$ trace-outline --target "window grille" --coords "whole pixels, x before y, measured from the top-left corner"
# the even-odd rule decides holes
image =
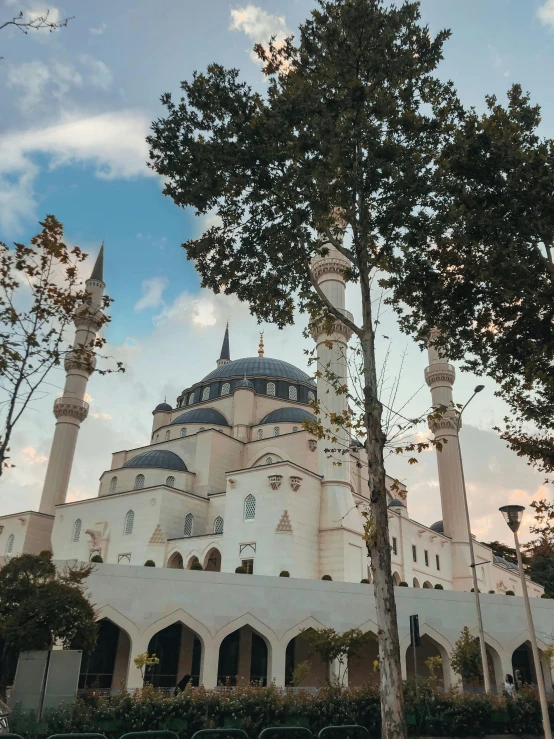
[[[288,393],[289,399],[292,400],[296,401],[297,399],[297,388],[293,386],[289,386]]]
[[[298,432],[298,427],[294,426],[292,430],[294,433],[297,432]]]
[[[78,542],[80,538],[82,523],[81,519],[77,519],[74,524],[73,532],[73,536],[72,538],[73,542]]]
[[[274,437],[278,437],[280,435],[280,431],[279,427],[274,427],[273,431],[273,435]]]
[[[392,537],[392,550],[394,555],[397,555],[397,539],[396,537]]]
[[[244,504],[244,520],[254,520],[256,511],[256,501],[255,497],[250,493],[246,498]]]
[[[168,429],[165,434],[165,441],[170,440],[170,432]]]
[[[145,476],[142,474],[140,474],[136,476],[134,485],[134,489],[140,489],[144,488],[145,482]]]
[[[214,521],[214,534],[222,534],[223,532],[224,521],[222,517],[218,516]]]
[[[113,476],[110,482],[110,492],[112,493],[116,492],[117,484],[117,477]]]
[[[413,562],[417,562],[417,550],[415,545],[412,545],[412,556]]]
[[[180,433],[181,437],[186,437],[187,433],[187,429],[186,428],[182,428]]]
[[[193,534],[193,530],[194,516],[190,513],[188,513],[185,518],[184,529],[184,537],[191,537]]]
[[[308,401],[311,403],[315,402],[315,393],[312,391],[308,391]]]
[[[258,440],[264,439],[263,438],[263,430],[261,429],[259,429],[257,433],[257,436]]]
[[[267,457],[266,460],[266,464],[268,465],[273,464],[273,459],[271,457]]]
[[[134,512],[131,510],[127,512],[125,518],[124,531],[124,535],[128,535],[132,534],[134,522]]]
[[[438,554],[436,556],[436,569],[440,571],[440,558]]]
[[[221,394],[222,396],[230,394],[230,383],[225,383],[222,385]]]
[[[241,560],[241,564],[246,570],[246,574],[253,574],[254,564],[254,560],[252,559],[244,559],[246,560]]]
[[[14,534],[11,534],[8,539],[6,549],[6,554],[10,554],[12,552],[14,543]]]
[[[276,387],[275,383],[271,382],[267,383],[267,390],[266,388],[267,395],[274,396],[276,395]]]
[[[208,386],[204,388],[202,394],[202,401],[209,400],[210,396],[210,386]]]
[[[173,488],[175,485],[175,477],[173,476],[168,476],[166,480],[166,486]]]
[[[429,567],[429,555],[427,550],[424,550],[424,556],[425,566]]]

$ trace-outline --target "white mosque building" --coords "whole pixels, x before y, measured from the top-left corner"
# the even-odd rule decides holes
[[[282,360],[265,357],[262,340],[256,356],[232,360],[227,327],[217,365],[179,395],[174,405],[163,402],[154,409],[151,435],[141,447],[113,452],[110,467],[101,474],[97,498],[67,503],[66,499],[79,427],[88,414],[85,392],[90,373],[70,353],[65,362],[67,377],[63,395],[55,401],[56,427],[39,509],[0,517],[0,557],[51,548],[57,561],[101,559],[89,581],[89,591],[100,621],[100,636],[96,652],[82,661],[81,687],[98,686],[106,690],[141,686],[142,679],[132,660],[138,653],[156,653],[161,661],[147,676],[156,686],[170,688],[186,673],[210,689],[223,682],[259,680],[281,686],[291,685],[294,666],[307,658],[302,629],[329,626],[341,631],[357,627],[377,633],[370,563],[362,535],[369,494],[362,476],[366,453],[353,441],[337,466],[302,422],[315,419],[311,405],[319,396],[330,412],[344,411],[346,400],[321,376],[315,384],[306,372]],[[464,625],[477,632],[472,582],[456,417],[448,413],[433,432],[450,441],[437,456],[443,519],[427,526],[409,518],[409,489],[389,486],[389,525],[404,675],[413,674],[413,659],[409,646],[409,614],[419,614],[423,645],[417,651],[417,672],[425,673],[424,661],[434,653],[443,657],[443,684],[447,687],[460,681],[450,666],[449,654]],[[517,668],[531,682],[534,677],[518,568],[474,541],[491,675],[498,686]],[[345,259],[332,247],[327,256],[314,260],[313,271],[323,291],[345,315]],[[331,334],[313,329],[319,362],[346,379],[347,326],[337,321]],[[86,344],[95,335],[104,285],[102,247],[87,286],[92,298],[89,315],[76,321],[75,346]],[[432,347],[425,375],[435,405],[451,405],[455,371]],[[528,581],[540,648],[554,642],[554,602],[540,598],[544,588]],[[352,686],[377,679],[373,667],[378,646],[372,641],[365,655],[349,664],[347,681]],[[315,687],[325,681],[327,668],[315,659],[303,685]],[[548,690],[553,686],[547,661],[543,660]]]

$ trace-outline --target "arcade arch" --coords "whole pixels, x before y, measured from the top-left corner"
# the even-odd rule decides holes
[[[78,689],[97,688],[110,689],[119,687],[126,684],[131,645],[129,634],[108,618],[102,618],[98,623],[98,634],[96,646],[93,652],[89,654],[83,654],[79,677]]]
[[[210,571],[221,572],[221,553],[217,548],[213,547],[207,553],[204,559],[203,567],[205,571]]]
[[[167,563],[167,567],[170,568],[180,569],[184,569],[183,557],[180,552],[177,551],[172,553],[168,559]]]

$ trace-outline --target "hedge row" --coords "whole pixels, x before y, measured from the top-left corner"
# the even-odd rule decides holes
[[[243,728],[251,739],[256,739],[261,730],[269,726],[300,725],[309,727],[315,735],[321,728],[331,725],[358,724],[366,727],[372,737],[380,737],[380,706],[378,690],[368,687],[342,692],[335,688],[323,689],[316,696],[304,692],[291,695],[282,695],[272,688],[245,687],[232,692],[221,693],[202,690],[187,690],[175,697],[166,698],[149,687],[136,694],[122,694],[108,698],[88,697],[78,699],[74,705],[47,712],[41,725],[14,710],[10,722],[10,730],[25,737],[41,737],[57,733],[100,732],[112,739],[130,731],[170,729],[178,732],[183,739],[204,728]],[[521,691],[515,699],[499,696],[459,694],[454,692],[434,692],[427,688],[419,691],[418,698],[409,684],[404,692],[410,736],[473,737],[496,734],[537,735],[542,734],[540,708],[536,697],[531,691]],[[554,704],[551,704],[551,717],[554,721]]]

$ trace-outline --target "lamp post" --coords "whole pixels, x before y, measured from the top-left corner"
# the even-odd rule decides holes
[[[523,516],[524,506],[518,505],[507,505],[500,508],[509,528],[513,532],[525,607],[532,650],[537,683],[541,707],[543,728],[545,739],[552,739],[552,735],[551,731],[545,687],[540,661],[533,620],[529,599],[526,580],[517,533],[519,529]]]
[[[485,692],[490,694],[491,688],[485,640],[477,577],[475,557],[472,537],[467,496],[461,448],[459,434],[457,436],[459,461],[461,473],[465,512],[468,534],[468,539],[470,559],[470,566],[472,573],[473,586],[477,616],[480,647]],[[475,387],[473,394],[463,407],[459,414],[460,419],[464,411],[476,395],[484,389],[484,385],[479,385]]]

